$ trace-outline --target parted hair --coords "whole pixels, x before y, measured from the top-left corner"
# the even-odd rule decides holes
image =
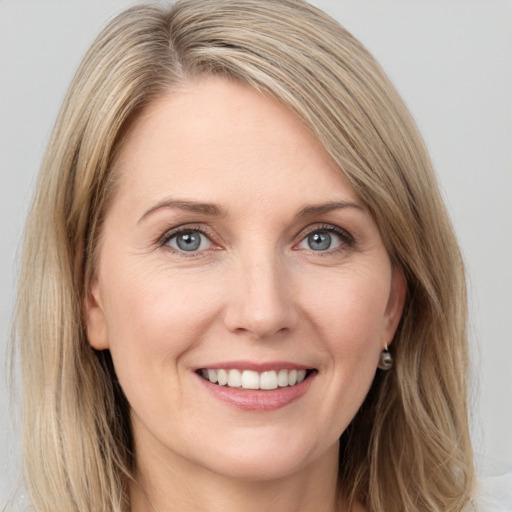
[[[31,499],[37,511],[116,512],[130,510],[127,488],[135,468],[129,406],[118,383],[108,351],[95,351],[87,342],[82,309],[95,271],[95,262],[104,216],[116,187],[115,157],[133,120],[147,104],[198,77],[218,74],[249,86],[277,100],[296,114],[331,156],[373,214],[393,264],[403,272],[408,288],[402,319],[390,348],[396,365],[390,372],[379,371],[359,412],[342,435],[339,462],[339,494],[362,501],[371,512],[460,512],[472,489],[474,472],[467,417],[467,305],[464,270],[458,246],[423,142],[405,106],[388,78],[362,44],[330,17],[302,0],[182,0],[168,7],[143,5],[126,10],[106,26],[84,57],[65,98],[44,159],[25,233],[15,324],[15,342],[21,358],[23,384],[25,477]]]

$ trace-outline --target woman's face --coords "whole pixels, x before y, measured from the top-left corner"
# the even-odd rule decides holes
[[[276,478],[302,471],[322,460],[337,460],[338,439],[359,408],[373,380],[381,349],[391,341],[403,307],[404,285],[401,273],[393,270],[375,222],[347,180],[297,118],[281,105],[245,86],[219,78],[205,78],[154,102],[136,119],[117,158],[118,187],[105,219],[96,274],[87,303],[87,327],[90,344],[97,349],[109,349],[122,387],[131,406],[133,430],[139,464],[160,460],[175,467],[190,467],[228,476],[259,479]]]

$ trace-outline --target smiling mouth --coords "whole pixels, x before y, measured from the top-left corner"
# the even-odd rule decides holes
[[[196,371],[198,375],[211,383],[232,388],[252,390],[274,390],[279,388],[292,387],[301,383],[316,371],[315,369],[302,369],[298,370],[294,369],[284,369],[259,372],[252,370],[226,369],[211,369],[203,368]]]

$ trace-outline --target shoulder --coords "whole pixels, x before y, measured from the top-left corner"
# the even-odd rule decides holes
[[[463,512],[512,512],[512,471],[496,476],[481,478],[479,480],[473,496],[470,502],[465,508]]]

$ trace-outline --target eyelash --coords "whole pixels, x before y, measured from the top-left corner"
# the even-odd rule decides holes
[[[344,250],[354,247],[355,243],[355,239],[349,232],[344,229],[334,225],[328,224],[322,224],[320,225],[315,225],[308,228],[300,234],[300,243],[307,239],[307,237],[316,232],[322,232],[333,233],[337,235],[341,240],[340,247],[324,251],[313,251],[318,253],[319,255],[333,253]]]
[[[213,235],[202,227],[188,225],[177,227],[165,232],[159,239],[157,242],[157,247],[163,248],[184,257],[194,257],[203,256],[205,251],[191,251],[189,252],[176,249],[168,245],[172,239],[182,234],[199,234],[205,237],[214,245],[213,239]]]
[[[337,226],[329,224],[317,224],[302,231],[296,238],[300,236],[300,240],[293,246],[295,246],[304,241],[312,234],[317,232],[322,233],[332,233],[338,236],[341,242],[339,247],[322,251],[317,251],[311,250],[319,255],[335,253],[355,246],[355,238],[347,231]],[[190,252],[174,249],[168,245],[171,240],[181,234],[197,233],[205,237],[214,245],[216,245],[213,241],[214,236],[202,227],[186,225],[174,228],[164,233],[158,240],[156,245],[184,257],[193,257],[204,256],[206,250],[200,251],[190,251]]]

